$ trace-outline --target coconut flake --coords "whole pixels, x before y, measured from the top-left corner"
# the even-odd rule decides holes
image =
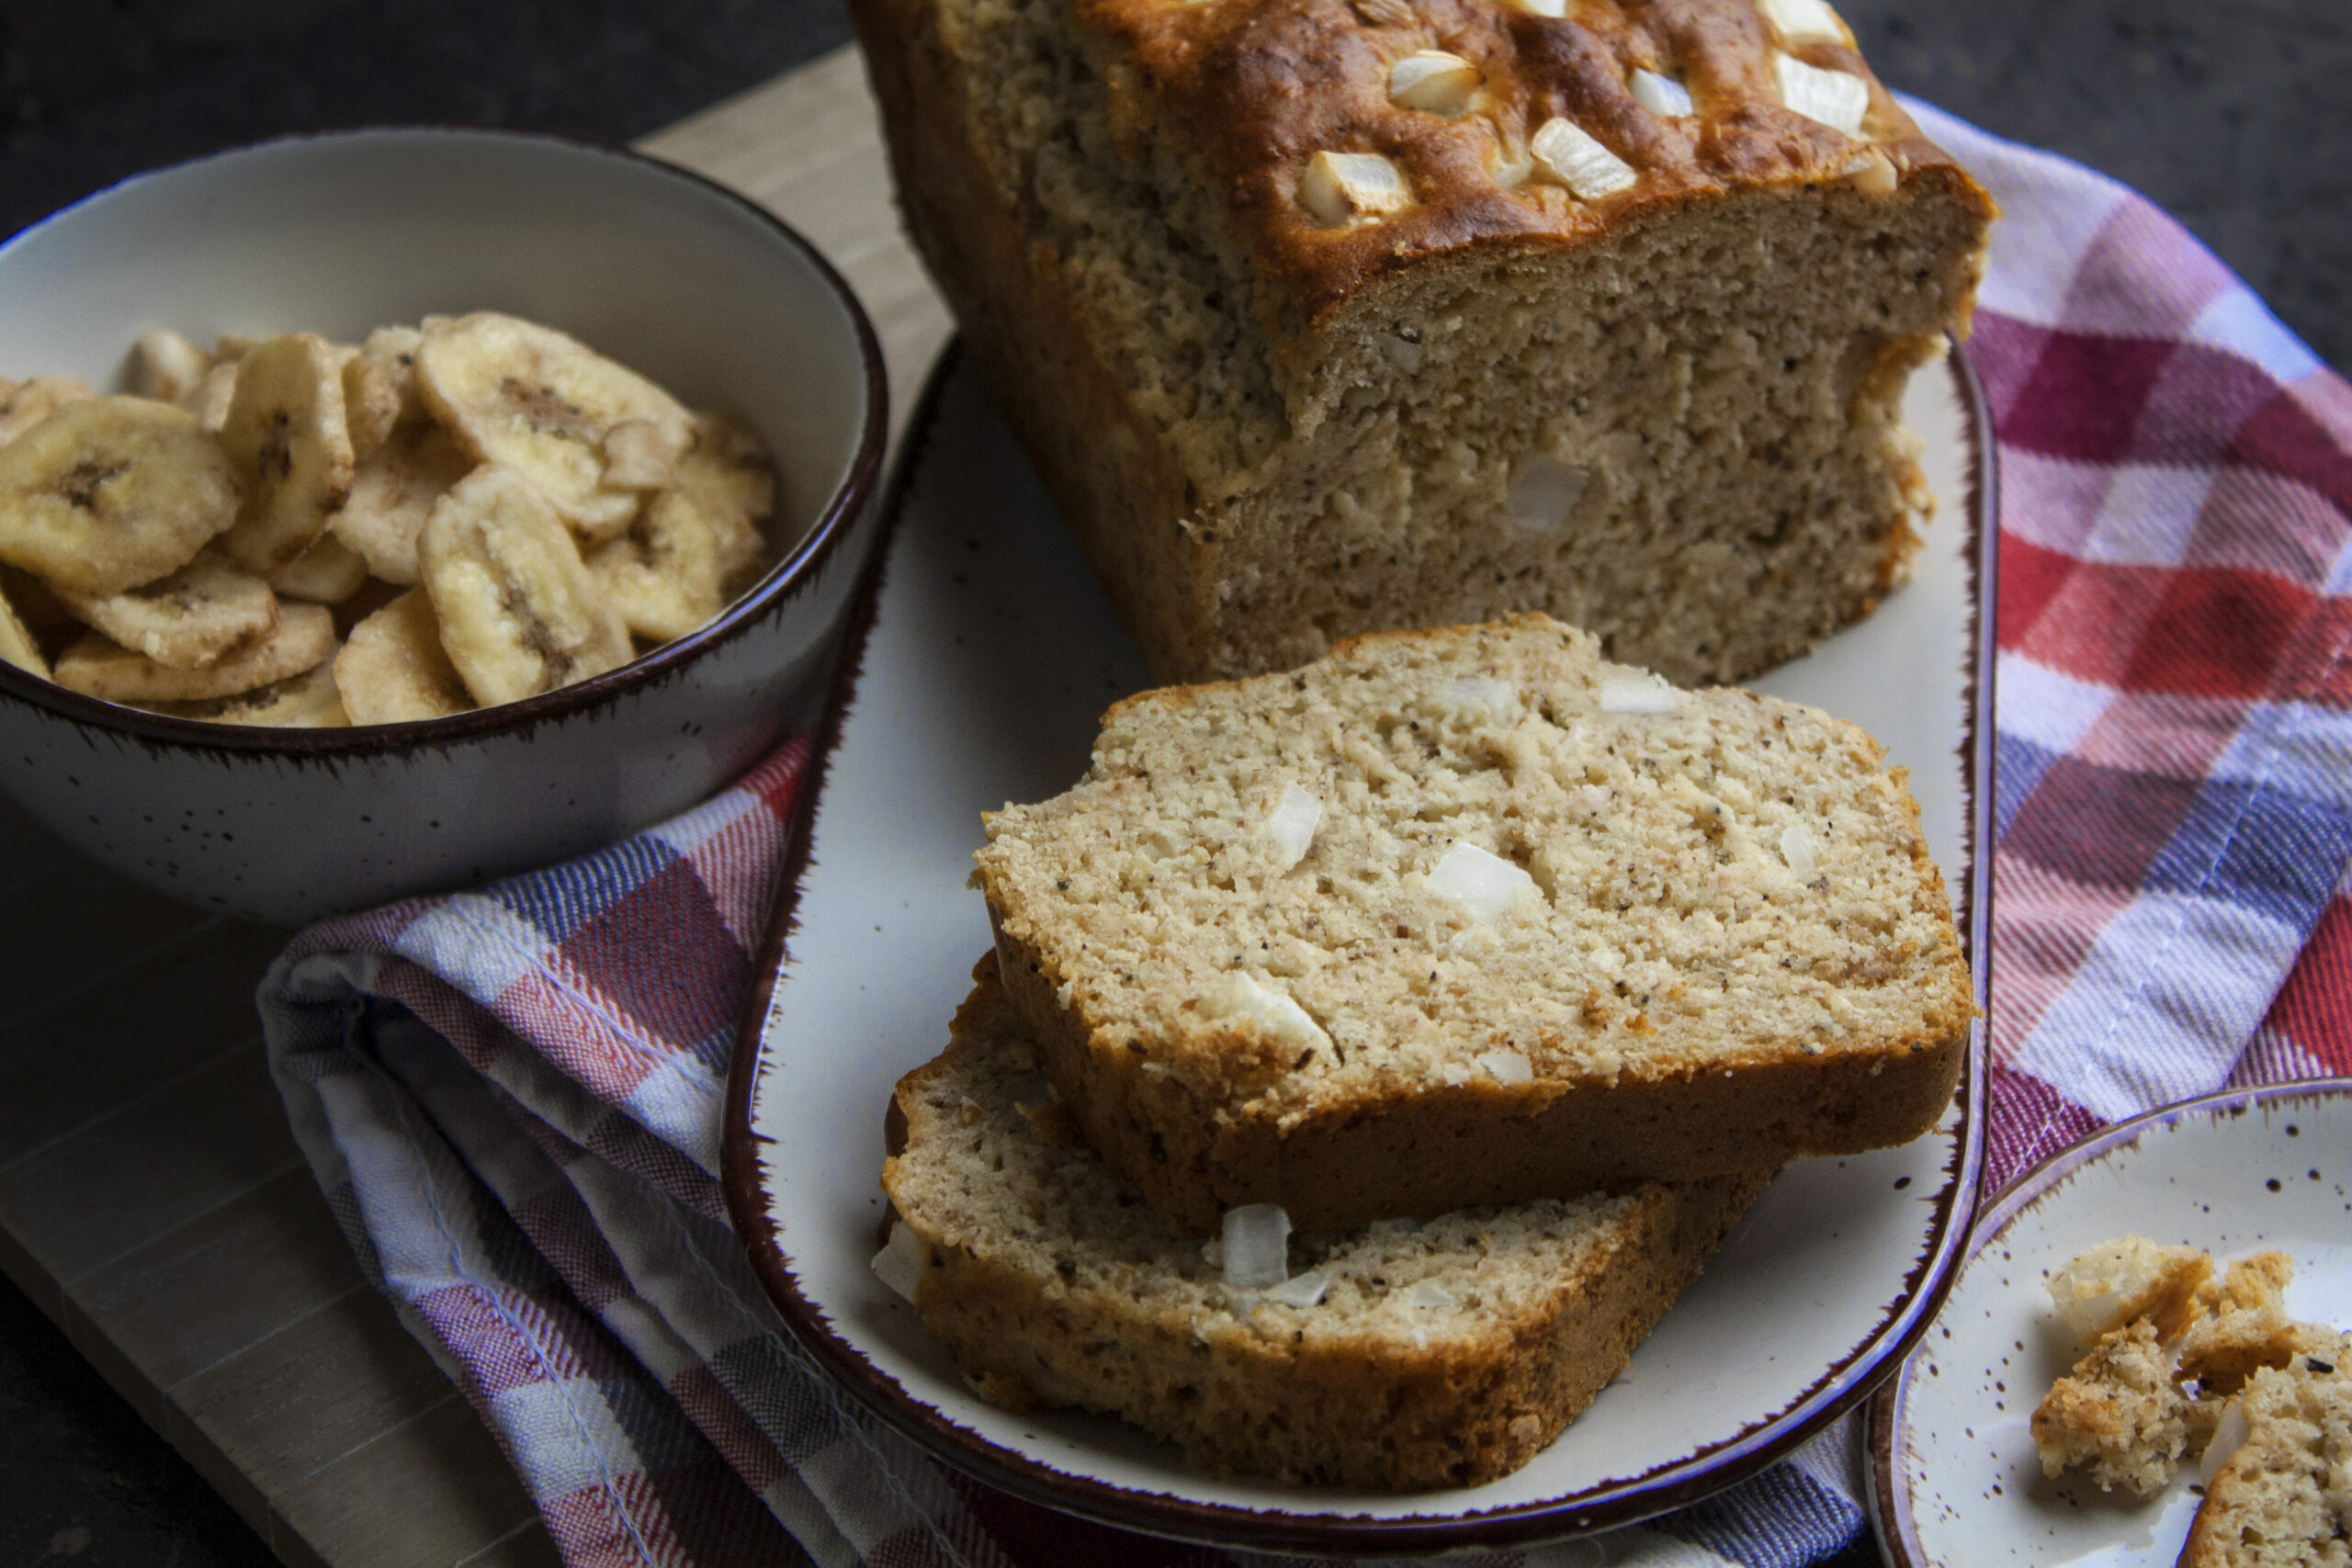
[[[1317,152],[1311,159],[1298,188],[1301,201],[1326,227],[1337,227],[1355,218],[1373,218],[1399,211],[1410,204],[1410,194],[1396,166],[1380,154]]]
[[[1835,11],[1823,0],[1758,0],[1758,6],[1786,44],[1822,42],[1845,45],[1851,38]]]
[[[912,1304],[925,1265],[925,1250],[921,1240],[904,1221],[895,1222],[884,1247],[871,1258],[871,1267],[883,1284]]]
[[[1228,1210],[1222,1218],[1222,1264],[1224,1283],[1236,1289],[1257,1290],[1283,1283],[1288,1277],[1286,1248],[1292,1224],[1285,1210],[1276,1203],[1253,1203]]]
[[[1671,714],[1679,711],[1679,693],[1657,676],[1645,675],[1634,679],[1611,678],[1602,683],[1598,702],[1600,711],[1609,713],[1647,715]]]
[[[1436,1281],[1425,1279],[1417,1282],[1405,1292],[1403,1298],[1405,1304],[1417,1309],[1434,1310],[1458,1310],[1461,1303],[1456,1296]]]
[[[1515,1086],[1532,1083],[1532,1072],[1529,1059],[1521,1053],[1511,1050],[1498,1050],[1480,1054],[1476,1060],[1500,1084]]]
[[[1448,1061],[1441,1066],[1440,1073],[1442,1082],[1451,1087],[1458,1087],[1468,1083],[1473,1076],[1471,1068],[1465,1064],[1456,1061]]]
[[[1552,19],[1561,19],[1568,16],[1577,0],[1504,0],[1512,7],[1527,14]]]
[[[1419,50],[1396,61],[1390,68],[1387,93],[1392,103],[1403,107],[1429,112],[1446,118],[1455,118],[1467,111],[1485,77],[1475,65],[1456,54],[1436,50]]]
[[[1277,1043],[1295,1050],[1329,1046],[1330,1038],[1307,1012],[1288,996],[1272,989],[1242,971],[1231,971],[1212,984],[1200,998],[1199,1012],[1210,1021],[1252,1023]]]
[[[1468,676],[1455,679],[1449,684],[1446,694],[1447,704],[1453,711],[1465,716],[1482,716],[1491,721],[1506,721],[1515,716],[1518,705],[1516,691],[1507,683],[1490,677]]]
[[[1278,850],[1279,869],[1287,873],[1307,854],[1319,824],[1322,809],[1319,800],[1295,783],[1287,784],[1263,822],[1263,830]]]
[[[1630,188],[1639,181],[1634,168],[1569,119],[1556,117],[1545,122],[1530,140],[1530,149],[1540,165],[1553,177],[1580,198],[1590,202]]]
[[[1527,458],[1511,478],[1506,498],[1507,517],[1513,526],[1531,533],[1553,533],[1562,527],[1589,485],[1589,471],[1541,452]]]
[[[1665,118],[1688,118],[1694,114],[1694,104],[1687,86],[1676,79],[1638,67],[1632,74],[1629,90],[1635,100],[1651,112]]]
[[[1502,914],[1522,893],[1535,890],[1534,879],[1523,869],[1487,851],[1466,843],[1455,843],[1425,880],[1430,890],[1456,904],[1476,921],[1491,922]]]
[[[1817,845],[1812,835],[1803,824],[1792,824],[1782,833],[1780,840],[1781,852],[1789,868],[1801,883],[1811,883],[1819,873],[1819,854]]]
[[[1785,54],[1775,55],[1774,67],[1782,102],[1792,111],[1849,136],[1858,135],[1871,104],[1868,85],[1851,73],[1815,67]]]
[[[2200,1481],[2209,1486],[2223,1467],[2250,1437],[2250,1423],[2241,1399],[2232,1397],[2223,1407],[2199,1464]]]
[[[1329,1280],[1320,1271],[1309,1270],[1292,1277],[1264,1292],[1262,1299],[1274,1303],[1302,1308],[1311,1307],[1319,1303],[1328,1290]]]
[[[1382,348],[1396,368],[1408,375],[1418,374],[1422,366],[1424,355],[1423,345],[1416,341],[1392,333],[1382,336],[1380,341]]]

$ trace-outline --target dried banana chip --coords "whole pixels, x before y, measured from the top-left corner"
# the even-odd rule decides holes
[[[232,402],[241,360],[215,364],[194,389],[180,401],[180,406],[198,418],[205,431],[217,434],[223,427]]]
[[[156,331],[141,335],[133,347],[133,384],[138,395],[181,405],[197,391],[213,367],[212,356],[176,332]]]
[[[398,426],[424,417],[423,406],[416,390],[413,365],[421,333],[414,328],[386,327],[372,333],[359,351],[345,364],[343,374],[347,424],[356,457],[362,460],[380,446]]]
[[[93,632],[67,649],[56,661],[53,677],[60,684],[105,700],[131,703],[187,702],[230,696],[285,680],[317,667],[334,653],[334,636],[331,613],[322,605],[283,604],[278,626],[267,637],[202,671],[175,670],[125,649]]]
[[[60,597],[77,618],[123,648],[175,671],[206,671],[268,637],[280,623],[280,604],[267,583],[236,568],[216,548],[207,547],[185,567],[159,580],[109,595],[95,596],[61,592]]]
[[[613,457],[605,445],[616,427],[639,422],[651,428],[624,437],[625,471],[641,478],[651,455],[666,449],[673,465],[693,439],[692,415],[659,387],[551,328],[486,311],[453,321],[428,321],[415,359],[419,389],[428,408],[480,458],[509,468],[542,491],[566,522],[593,542],[613,537],[627,527],[639,508],[641,488],[607,482]]]
[[[289,679],[231,696],[202,702],[153,704],[154,711],[212,722],[277,728],[345,728],[351,723],[340,696],[332,660]]]
[[[217,334],[212,352],[215,360],[232,364],[243,360],[266,340],[250,334],[233,332],[224,332]]]
[[[435,717],[472,709],[476,705],[440,641],[438,621],[429,594],[422,588],[410,590],[354,626],[334,665],[345,709],[354,724],[394,723]]]
[[[404,586],[420,581],[416,557],[416,537],[435,503],[475,466],[474,459],[439,425],[429,423],[403,426],[357,467],[349,498],[329,521],[333,535],[359,554],[376,578]]]
[[[331,532],[321,536],[304,553],[267,576],[268,586],[281,595],[311,603],[336,604],[358,590],[369,576],[366,561]]]
[[[353,480],[354,464],[345,412],[340,364],[335,347],[316,334],[294,333],[272,338],[254,348],[239,367],[233,397],[220,438],[248,488],[235,525],[224,538],[224,547],[247,570],[265,575],[300,555],[322,533],[333,512],[344,503]]]
[[[0,450],[0,558],[39,573],[55,586],[88,594],[109,594],[161,577],[188,562],[204,544],[229,526],[238,513],[239,488],[227,457],[192,416],[171,406],[131,397],[107,397],[70,403]]]
[[[591,552],[586,562],[591,572],[632,634],[655,641],[670,641],[695,629],[715,616],[726,604],[720,555],[720,528],[704,505],[684,491],[669,491],[653,499],[626,534]]]
[[[24,382],[13,385],[0,400],[0,447],[4,447],[62,408],[93,399],[89,386],[74,378],[35,377]]]
[[[464,479],[435,506],[420,536],[418,553],[423,580],[440,621],[442,643],[471,694],[484,705],[526,698],[616,668],[631,658],[631,644],[620,617],[604,599],[558,513],[534,483],[503,468],[487,465]]]
[[[45,679],[51,678],[51,671],[38,643],[7,598],[4,590],[0,590],[0,662],[6,662]]]
[[[763,445],[745,423],[726,414],[714,414],[698,417],[695,444],[680,462],[679,488],[696,498],[718,529],[722,579],[732,586],[766,558],[766,542],[760,527],[774,513],[775,486],[774,469]]]

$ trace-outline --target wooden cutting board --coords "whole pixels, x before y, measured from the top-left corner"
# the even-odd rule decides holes
[[[226,1498],[288,1564],[352,1568],[496,1568],[558,1562],[533,1507],[485,1427],[359,1272],[294,1143],[265,1066],[252,996],[259,976],[290,933],[192,912],[88,863],[0,798],[0,947],[11,982],[0,990],[0,1264],[111,1382]],[[899,230],[873,107],[854,51],[844,49],[649,139],[643,149],[736,187],[792,222],[840,267],[872,315],[888,365],[894,437],[950,322]]]

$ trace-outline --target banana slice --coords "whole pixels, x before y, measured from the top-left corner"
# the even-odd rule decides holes
[[[51,679],[51,671],[36,639],[17,615],[4,590],[0,590],[0,660],[45,679]]]
[[[704,414],[696,420],[696,442],[681,461],[678,488],[695,497],[718,529],[721,577],[731,587],[766,559],[766,546],[761,526],[775,512],[775,475],[763,444],[745,423],[728,414]]]
[[[242,694],[203,702],[154,704],[154,711],[212,722],[278,728],[344,728],[351,724],[337,687],[334,663],[329,661],[291,678]]]
[[[385,327],[372,333],[357,354],[345,364],[343,374],[347,424],[356,457],[364,461],[401,425],[424,417],[415,383],[414,355],[422,335],[416,328]]]
[[[62,408],[92,399],[90,387],[79,380],[64,378],[37,377],[8,388],[5,397],[0,397],[0,447],[4,447]]]
[[[212,356],[176,332],[156,331],[144,333],[134,343],[132,375],[134,388],[139,395],[180,405],[199,388],[213,367]]]
[[[419,389],[427,407],[481,460],[504,465],[541,489],[565,521],[590,541],[609,539],[627,528],[650,484],[616,482],[609,471],[619,458],[622,479],[639,480],[677,462],[693,439],[692,415],[659,387],[557,331],[503,315],[486,313],[426,321],[415,361]],[[608,450],[608,441],[621,426],[635,426],[622,435],[618,450]]]
[[[616,668],[632,657],[625,624],[601,594],[556,510],[535,484],[507,469],[485,465],[459,482],[435,508],[418,540],[421,576],[439,618],[441,641],[472,696],[485,705],[532,696]]]
[[[331,532],[321,536],[304,553],[267,576],[267,584],[276,593],[311,603],[335,605],[357,591],[369,576],[366,561]]]
[[[373,575],[393,584],[413,585],[420,581],[416,554],[417,536],[436,502],[475,466],[474,459],[440,425],[429,422],[401,427],[356,468],[349,499],[329,521],[332,533],[361,556]]]
[[[104,700],[138,704],[201,701],[248,692],[312,670],[334,655],[334,637],[331,613],[321,605],[283,604],[278,626],[265,638],[202,671],[175,670],[123,648],[96,634],[88,634],[60,655],[52,675],[58,683]]]
[[[251,571],[265,575],[301,555],[326,527],[328,517],[347,499],[355,465],[345,419],[340,360],[335,347],[314,333],[293,333],[272,338],[256,346],[242,362],[220,440],[249,489],[235,525],[223,541],[232,557]]]
[[[179,406],[197,417],[206,431],[216,434],[223,428],[232,400],[241,361],[216,363],[196,387],[179,401]]]
[[[0,558],[39,573],[55,586],[87,594],[111,594],[167,574],[188,562],[204,544],[229,526],[236,515],[240,488],[226,456],[192,416],[171,406],[131,397],[106,397],[70,403],[0,450]]]
[[[279,604],[268,583],[235,568],[217,548],[207,547],[183,568],[157,581],[110,595],[94,596],[61,592],[59,597],[77,618],[122,647],[172,670],[205,671],[266,638],[280,623]]]
[[[354,724],[394,723],[435,717],[472,709],[476,705],[440,641],[438,619],[426,590],[412,589],[354,626],[334,665],[345,709]]]
[[[587,558],[588,569],[631,633],[656,642],[672,640],[699,627],[719,613],[726,602],[720,555],[720,529],[707,508],[689,492],[676,489],[655,497],[624,536],[593,550]]]

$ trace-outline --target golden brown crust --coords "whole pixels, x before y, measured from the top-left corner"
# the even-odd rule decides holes
[[[1776,39],[1749,0],[1584,0],[1566,19],[1538,17],[1490,0],[1418,0],[1410,6],[1358,8],[1348,0],[1294,0],[1280,6],[1151,0],[1078,0],[1074,12],[1109,62],[1114,110],[1132,135],[1148,130],[1201,151],[1208,172],[1229,194],[1236,236],[1298,321],[1317,325],[1372,281],[1436,256],[1510,240],[1575,245],[1643,215],[1748,189],[1835,179],[1866,138],[1886,154],[1903,182],[1939,186],[1991,213],[1990,199],[1949,156],[1927,141],[1849,44],[1813,41],[1789,47],[1792,58],[1861,78],[1871,95],[1861,138],[1851,138],[1785,107],[1770,74]],[[1555,186],[1502,187],[1493,170],[1510,150],[1554,116],[1571,119],[1641,173],[1634,188],[1593,201],[1568,201]],[[1416,199],[1404,211],[1362,227],[1325,228],[1302,207],[1296,192],[1306,162],[1318,151],[1379,152],[1400,167]],[[1386,86],[1394,61],[1430,48],[1468,60],[1485,75],[1482,109],[1452,119],[1391,104]],[[1627,86],[1635,67],[1668,72],[1686,79],[1698,116],[1669,119],[1641,107]]]
[[[1059,1004],[1049,956],[996,925],[997,955],[1006,991],[1040,1049],[1039,1064],[1099,1153],[1175,1225],[1208,1232],[1227,1209],[1249,1202],[1279,1202],[1301,1229],[1340,1228],[1380,1218],[1623,1188],[1643,1180],[1685,1181],[1770,1166],[1805,1156],[1853,1154],[1907,1142],[1929,1130],[1951,1100],[1965,1060],[1970,1016],[1964,1000],[1947,1011],[1950,1031],[1847,1052],[1645,1078],[1634,1072],[1566,1091],[1555,1081],[1513,1088],[1485,1082],[1437,1097],[1408,1087],[1288,1121],[1265,1099],[1204,1102],[1178,1075],[1138,1072],[1091,1044],[1085,1024]],[[1261,1038],[1236,1034],[1226,1066]]]

